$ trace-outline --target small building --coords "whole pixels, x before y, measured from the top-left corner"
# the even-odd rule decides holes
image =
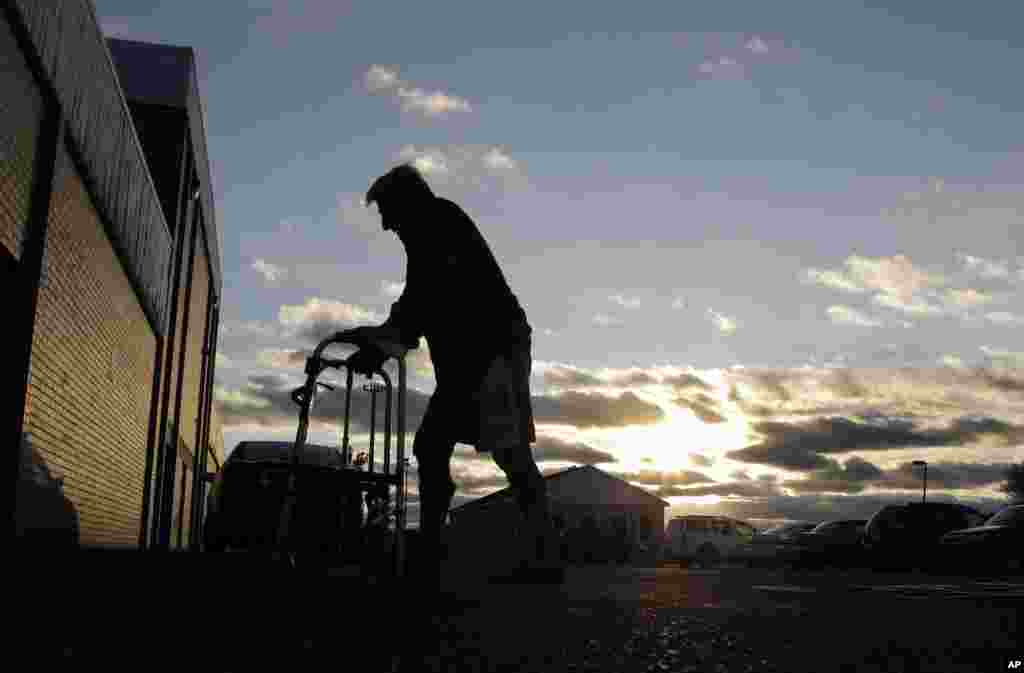
[[[22,455],[8,464],[17,485],[9,535],[19,548],[31,549],[49,539],[63,547],[183,549],[196,544],[207,476],[223,462],[223,439],[212,395],[222,288],[221,254],[194,51],[190,48],[105,39],[90,0],[13,0],[0,15],[0,257],[4,269],[9,343],[14,346],[7,364],[6,425],[10,444]]]
[[[562,543],[563,560],[572,563],[587,563],[652,561],[657,558],[665,526],[665,510],[670,504],[645,490],[590,465],[574,467],[545,476],[551,513]],[[482,562],[500,562],[500,556],[513,552],[514,541],[521,528],[521,517],[511,488],[506,488],[449,510],[448,538],[462,556],[478,557]]]

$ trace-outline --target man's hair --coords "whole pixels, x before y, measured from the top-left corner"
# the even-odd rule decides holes
[[[404,198],[411,197],[415,199],[427,197],[433,197],[433,192],[418,169],[410,162],[396,167],[384,175],[376,179],[366,194],[365,202],[368,207],[372,203],[395,198]]]

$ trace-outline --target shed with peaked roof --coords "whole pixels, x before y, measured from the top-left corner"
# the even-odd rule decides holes
[[[665,511],[669,503],[645,490],[591,465],[583,465],[550,474],[545,477],[551,513],[562,542],[563,557],[569,562],[622,562],[655,553],[662,538],[665,525]],[[509,553],[509,545],[521,528],[521,517],[511,488],[505,488],[449,510],[449,537],[463,554]]]

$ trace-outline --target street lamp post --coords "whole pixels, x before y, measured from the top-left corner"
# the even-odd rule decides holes
[[[369,457],[368,455],[369,466],[368,470],[373,473],[374,465],[374,441],[376,413],[376,394],[385,390],[385,386],[375,381],[371,381],[363,386],[363,390],[371,394],[370,430],[369,445]],[[387,451],[387,447],[385,447],[385,452]]]
[[[922,460],[916,460],[912,461],[912,465],[917,466],[923,467],[923,480],[922,503],[925,502],[927,486],[927,462]]]

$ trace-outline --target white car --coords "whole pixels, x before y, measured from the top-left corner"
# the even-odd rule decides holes
[[[705,566],[715,565],[722,561],[737,558],[745,558],[746,553],[755,534],[755,528],[746,522],[723,516],[695,515],[672,517],[667,526],[668,545],[667,554],[670,559],[679,561],[681,566],[686,567],[695,562]]]

